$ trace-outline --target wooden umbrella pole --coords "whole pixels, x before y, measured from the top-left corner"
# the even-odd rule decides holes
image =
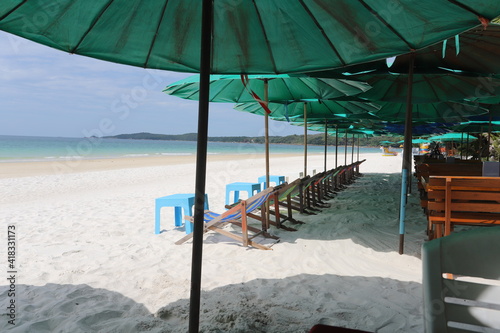
[[[324,139],[325,143],[324,152],[324,170],[326,173],[327,167],[327,145],[328,141],[327,126],[327,119],[325,119],[325,128]]]
[[[338,166],[338,125],[336,125],[335,133],[336,131],[335,140],[335,168],[339,167]]]
[[[460,159],[463,159],[463,148],[464,136],[464,132],[461,133],[461,137],[460,148],[461,146],[460,153]]]
[[[352,137],[352,142],[351,157],[351,165],[354,161],[354,156],[355,140],[355,135],[353,132]]]
[[[347,163],[347,156],[348,140],[348,129],[346,129],[345,132],[345,141],[344,158],[344,164],[346,167]]]
[[[359,159],[360,149],[360,135],[358,135],[357,142],[357,160],[359,163],[360,157]]]
[[[467,131],[466,144],[466,160],[468,159],[469,153],[469,137],[470,133],[468,132]]]
[[[269,114],[265,111],[264,110],[265,116],[265,148],[266,170],[266,188],[269,187],[270,181],[270,164],[269,143]],[[264,79],[264,102],[266,106],[268,106],[269,100],[269,88],[268,79]]]
[[[414,60],[415,55],[412,51],[410,58],[408,81],[407,102],[406,114],[405,121],[404,142],[402,172],[401,197],[400,207],[399,228],[399,254],[403,254],[404,250],[405,219],[405,213],[407,201],[407,195],[408,187],[407,187],[409,176],[411,173],[411,153],[412,131],[412,94],[413,82]]]
[[[189,314],[189,333],[195,333],[199,331],[201,294],[202,260],[203,250],[204,213],[205,199],[208,129],[209,107],[209,83],[211,68],[211,37],[213,22],[213,1],[209,0],[203,0],[202,7],[201,42],[200,53],[200,85],[198,119],[198,130],[196,168],[195,187],[194,224],[192,252],[191,284]]]
[[[308,176],[307,175],[307,104],[308,103],[304,102],[304,177]]]

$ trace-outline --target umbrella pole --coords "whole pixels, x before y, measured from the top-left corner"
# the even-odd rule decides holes
[[[337,170],[338,164],[338,125],[336,125],[336,131],[335,129],[336,134],[335,139],[335,167]]]
[[[328,139],[327,130],[327,119],[325,119],[325,128],[324,139],[325,143],[324,152],[324,170],[326,173],[327,167],[327,143]]]
[[[463,149],[464,135],[462,134],[464,134],[462,131],[461,135],[461,139],[460,148],[461,146],[460,153],[460,159],[463,159]]]
[[[358,136],[357,141],[357,160],[359,163],[360,158],[359,160],[360,146],[360,136]]]
[[[265,112],[264,110],[265,116],[265,149],[266,171],[266,188],[269,187],[270,181],[270,167],[269,146],[269,115],[266,110]],[[268,94],[269,92],[268,79],[264,79],[264,101],[266,106],[268,105],[269,99]]]
[[[307,103],[304,103],[304,177],[308,176],[307,175]]]
[[[266,179],[265,188],[268,188],[270,185],[270,160],[269,153],[270,155],[269,142],[269,115],[266,110],[264,110],[265,116],[265,147]],[[270,214],[269,205],[269,201],[266,200],[264,204],[265,208],[265,221],[263,224],[263,228],[266,232],[269,228]],[[268,79],[264,79],[264,102],[266,106],[268,106],[269,100],[269,90]]]
[[[346,128],[345,135],[345,141],[344,158],[344,165],[347,166],[347,156],[348,140],[348,131]]]
[[[469,132],[467,132],[467,136],[466,147],[466,159],[468,159],[469,149]]]
[[[213,21],[213,2],[210,0],[204,0],[202,6],[201,44],[200,55],[200,82],[198,124],[197,152],[196,165],[195,192],[194,219],[194,224],[192,254],[191,285],[189,317],[189,333],[195,333],[199,331],[202,263],[203,247],[204,211],[205,199],[207,152],[208,124],[209,108],[209,83],[211,67],[211,37]]]
[[[412,132],[412,98],[414,59],[414,54],[412,51],[410,58],[408,81],[407,105],[405,121],[404,144],[403,154],[402,173],[401,196],[399,226],[399,254],[403,254],[404,250],[405,218],[405,212],[407,201],[407,189],[408,178],[411,173],[411,154]]]
[[[492,116],[490,112],[489,118],[488,135],[487,139],[488,145],[488,154],[487,159],[489,159],[490,145],[491,145],[490,141],[491,137],[492,125]]]
[[[354,156],[355,140],[355,136],[353,132],[352,137],[352,142],[351,157],[351,165],[354,161]]]

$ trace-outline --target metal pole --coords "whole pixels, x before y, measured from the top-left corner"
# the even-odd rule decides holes
[[[326,173],[327,167],[327,144],[328,140],[327,125],[327,119],[325,119],[325,128],[324,139],[325,143],[324,152],[324,170]]]
[[[405,218],[405,212],[407,201],[407,190],[408,178],[411,173],[411,154],[412,132],[412,94],[413,82],[414,60],[414,54],[412,51],[410,58],[408,81],[407,102],[405,124],[403,158],[402,169],[402,175],[401,194],[399,226],[399,254],[403,254],[404,250]]]
[[[304,102],[304,177],[307,176],[307,104],[308,103]]]
[[[196,163],[194,219],[194,224],[192,254],[191,285],[189,319],[189,333],[194,333],[198,332],[199,328],[202,264],[205,195],[206,177],[207,151],[209,107],[209,83],[211,68],[211,39],[213,23],[213,0],[204,0],[202,6],[201,44],[200,55],[200,85],[199,100],[198,123],[198,131]]]
[[[264,110],[265,116],[265,149],[266,171],[266,188],[269,187],[270,181],[270,167],[269,146],[269,114],[265,111]],[[267,107],[269,100],[268,93],[269,95],[269,90],[268,79],[264,79],[264,102]]]

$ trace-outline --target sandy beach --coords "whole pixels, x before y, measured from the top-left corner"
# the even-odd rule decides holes
[[[3,225],[2,248],[7,248],[7,226],[15,226],[16,257],[15,296],[9,297],[10,282],[2,278],[0,293],[4,310],[9,299],[14,299],[16,306],[15,325],[9,324],[7,315],[2,316],[0,331],[19,332],[187,332],[188,322],[191,264],[191,241],[179,246],[173,243],[185,234],[183,227],[174,227],[172,207],[162,208],[162,234],[154,234],[155,198],[177,193],[192,193],[194,188],[194,156],[167,156],[163,157],[91,160],[56,162],[0,163],[2,193],[0,214]],[[378,332],[423,332],[420,247],[425,240],[425,218],[420,209],[416,189],[409,199],[405,255],[398,255],[398,223],[401,157],[386,157],[379,154],[362,154],[361,177],[330,201],[331,206],[312,216],[295,216],[304,222],[293,232],[272,228],[271,233],[281,238],[269,252],[247,247],[216,233],[205,234],[200,332],[307,332],[314,324],[321,323]],[[260,155],[209,155],[207,191],[211,211],[220,212],[224,210],[225,184],[237,181],[255,181],[264,174],[264,158]],[[295,180],[303,168],[303,157],[296,155],[271,155],[271,172]],[[308,160],[309,172],[323,170],[323,155],[310,155]],[[330,155],[327,168],[334,168],[334,160]]]

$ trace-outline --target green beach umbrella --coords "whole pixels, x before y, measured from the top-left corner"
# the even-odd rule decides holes
[[[296,101],[306,99],[331,99],[359,94],[372,88],[364,82],[346,79],[318,79],[304,76],[282,74],[280,75],[249,75],[243,77],[239,75],[210,75],[210,89],[209,102],[216,102],[241,103],[255,102],[257,97],[264,101],[264,93],[267,88],[269,102]],[[187,78],[168,85],[163,91],[167,94],[190,100],[199,100],[199,94],[200,88],[199,79],[199,75],[194,75]]]
[[[431,141],[429,140],[423,139],[417,138],[419,139],[412,139],[412,144],[414,144],[427,143]],[[404,140],[401,140],[396,143],[404,143]]]
[[[500,25],[496,24],[490,24],[486,29],[482,27],[474,28],[435,44],[425,48],[415,51],[415,56],[416,72],[421,73],[442,73],[446,70],[452,70],[460,72],[475,73],[478,75],[500,75],[500,63],[498,60],[500,56]],[[390,70],[397,73],[403,73],[407,72],[409,61],[409,55],[399,55],[391,66]],[[482,81],[482,92],[487,93],[488,81]]]
[[[477,137],[475,137],[466,133],[459,133],[452,132],[441,135],[430,137],[429,140],[432,141],[439,141],[444,142],[459,141],[463,139],[466,140],[477,140]]]
[[[473,2],[469,0],[400,2],[389,5],[385,2],[341,0],[303,1],[248,1],[217,0],[209,2],[213,7],[213,28],[209,29],[211,37],[210,72],[221,74],[269,74],[313,71],[385,58],[425,47],[462,32],[479,24],[478,17],[490,20],[500,13],[500,6],[496,0]],[[199,73],[202,23],[202,0],[170,0],[116,1],[61,0],[56,2],[33,0],[7,0],[0,5],[0,29],[67,52],[140,67]]]
[[[476,133],[480,133],[487,132],[491,130],[491,132],[500,132],[500,121],[491,121],[493,122],[485,121],[468,121],[470,122],[465,122],[454,126],[451,128],[455,131],[461,132]]]
[[[233,103],[254,102],[258,111],[265,116],[265,135],[266,181],[268,185],[270,172],[269,153],[269,136],[268,123],[269,111],[268,107],[269,101],[296,101],[308,99],[329,99],[354,95],[370,89],[370,86],[363,82],[341,79],[318,79],[304,76],[280,74],[282,75],[210,75],[210,102],[228,102]],[[162,92],[185,99],[198,100],[200,91],[199,76],[195,75],[170,84]]]
[[[438,103],[426,103],[414,104],[412,108],[412,117],[414,122],[420,122],[424,121],[429,122],[442,122],[444,123],[465,121],[469,116],[485,114],[487,110],[476,105],[448,102],[440,102]],[[405,121],[407,104],[403,103],[387,103],[378,102],[380,109],[371,112],[383,120],[394,123]]]
[[[269,1],[199,0],[145,0],[141,1],[107,0],[96,1],[80,0],[41,1],[36,0],[9,0],[0,2],[0,30],[11,33],[66,52],[139,67],[189,72],[200,72],[201,79],[198,127],[198,140],[195,194],[193,253],[189,332],[197,332],[199,327],[204,202],[206,171],[206,147],[208,127],[209,74],[274,74],[320,70],[380,59],[422,48],[476,26],[479,20],[486,23],[500,13],[500,3],[496,0],[485,0],[478,3],[467,0],[442,1],[426,0],[398,3],[389,6],[387,2],[339,0]]]
[[[484,89],[481,96],[486,97],[493,97],[500,94],[500,79],[491,78],[487,79],[481,76],[457,75],[450,73],[446,73],[425,74],[413,73],[412,91],[412,103],[431,103],[451,101],[461,101],[465,99],[472,98],[478,94],[478,88],[485,84],[485,80],[488,80],[488,90]],[[350,78],[365,81],[373,88],[357,96],[359,98],[365,99],[376,103],[379,101],[385,102],[406,103],[406,93],[408,89],[408,74],[387,74],[370,74],[346,76],[346,78]]]

